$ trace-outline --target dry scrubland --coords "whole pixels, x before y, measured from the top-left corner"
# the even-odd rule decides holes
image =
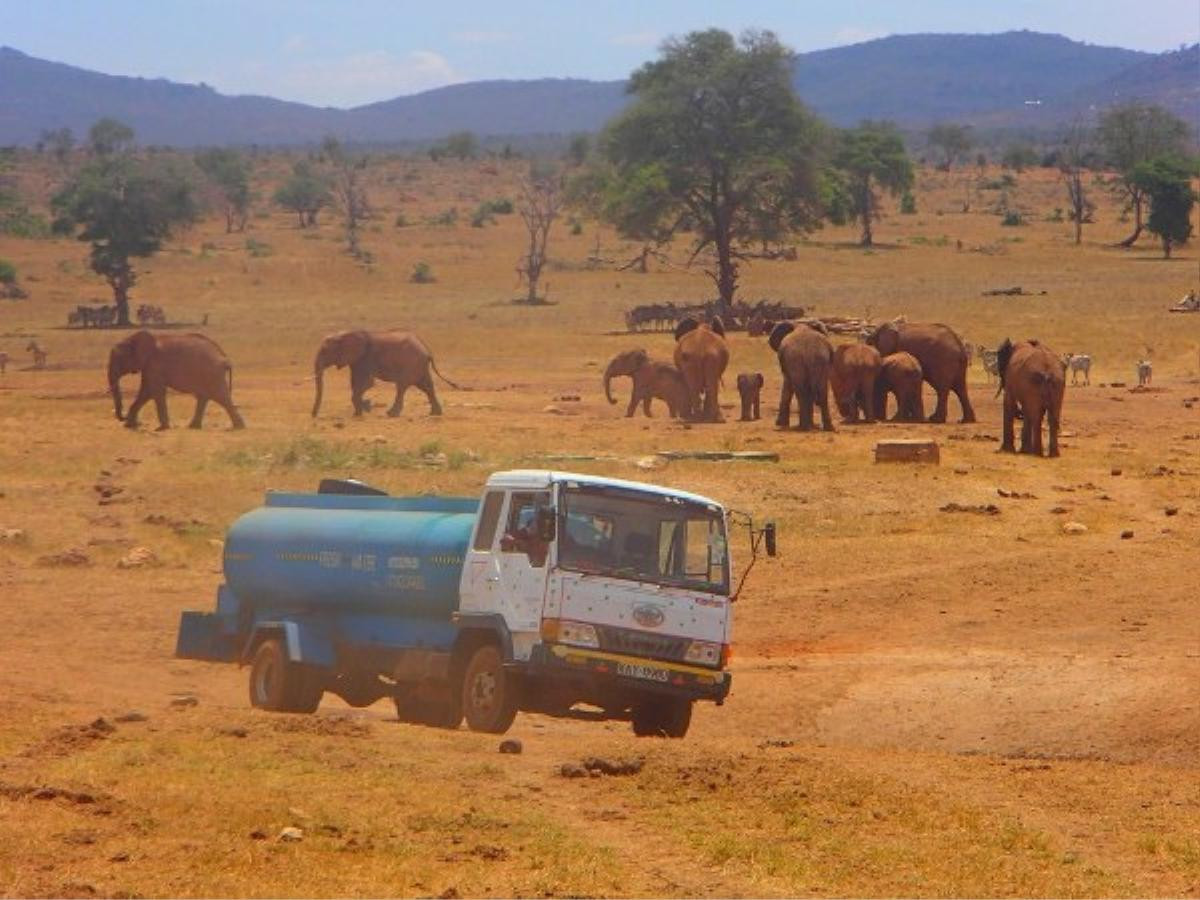
[[[331,218],[309,233],[284,214],[254,217],[246,235],[227,235],[210,219],[147,263],[134,302],[162,303],[172,319],[201,320],[235,360],[235,394],[250,427],[236,434],[211,406],[204,432],[127,433],[113,418],[101,367],[116,334],[59,329],[75,303],[106,296],[77,243],[0,241],[0,256],[16,261],[33,299],[0,304],[0,347],[15,358],[0,386],[0,527],[26,529],[27,544],[0,544],[0,890],[6,894],[105,895],[489,894],[568,895],[1175,895],[1200,893],[1200,627],[1196,604],[1200,470],[1200,395],[1200,316],[1167,315],[1166,306],[1197,284],[1194,247],[1163,263],[1151,242],[1129,253],[1107,247],[1127,229],[1106,199],[1076,248],[1068,224],[1041,220],[1065,199],[1049,172],[1022,174],[1014,198],[1032,224],[1003,229],[986,192],[962,215],[959,184],[929,171],[919,177],[917,215],[887,214],[872,252],[855,248],[850,228],[819,231],[792,262],[761,262],[743,270],[743,298],[783,298],[825,313],[947,321],[977,344],[1037,335],[1055,348],[1094,354],[1093,387],[1067,390],[1063,457],[1056,461],[998,456],[999,408],[977,364],[972,374],[978,425],[842,427],[835,435],[782,433],[772,427],[779,374],[764,340],[733,336],[728,404],[736,371],[767,373],[763,421],[683,428],[664,418],[626,420],[603,399],[598,372],[614,352],[640,344],[669,357],[670,335],[616,335],[626,305],[711,294],[699,273],[586,271],[597,228],[553,234],[548,308],[509,306],[523,234],[514,215],[481,230],[468,223],[478,201],[515,195],[511,169],[492,176],[473,166],[394,163],[374,173],[378,217],[362,236],[375,261],[369,271],[348,258]],[[558,465],[691,488],[779,522],[781,557],[759,564],[736,611],[735,688],[725,708],[701,707],[685,742],[636,741],[626,727],[519,716],[523,756],[498,756],[496,738],[396,724],[384,703],[360,713],[328,699],[314,718],[262,715],[247,708],[244,671],[171,659],[179,611],[212,606],[224,527],[271,488],[312,488],[321,475],[354,474],[392,490],[476,493],[492,469],[546,465],[545,453],[609,456]],[[440,389],[447,415],[434,421],[416,392],[399,421],[381,415],[390,394],[376,387],[376,413],[351,420],[345,373],[331,374],[322,418],[311,421],[309,367],[318,338],[343,326],[412,326],[430,341],[442,370],[474,391]],[[646,474],[632,461],[666,448],[778,450],[779,464],[676,463]],[[941,467],[874,466],[869,452],[876,438],[930,434],[942,443]],[[564,780],[556,768],[587,755],[646,756],[636,776]],[[1136,358],[1154,355],[1155,392],[1098,386],[1132,379]],[[457,205],[457,227],[392,227],[397,211],[416,222]],[[120,571],[115,563],[134,544],[152,548],[160,566]],[[30,334],[50,351],[51,372],[24,371]],[[92,564],[70,569],[38,560],[78,547]],[[1046,296],[982,298],[980,291],[1019,284]],[[997,515],[939,512],[950,503],[997,506]],[[431,265],[436,284],[408,283],[415,262]],[[136,709],[148,720],[86,729]],[[173,422],[185,424],[192,401],[173,396]],[[623,256],[610,230],[600,231],[606,256]],[[285,825],[304,829],[301,843],[276,840]],[[1086,524],[1086,535],[1062,535],[1065,520]],[[96,484],[122,488],[102,506]]]

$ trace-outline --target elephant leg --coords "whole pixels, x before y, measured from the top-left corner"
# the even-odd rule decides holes
[[[949,389],[945,387],[935,387],[937,398],[935,410],[928,420],[932,423],[941,424],[945,423],[947,417]]]
[[[793,388],[787,376],[785,375],[782,382],[781,393],[776,421],[776,426],[785,429],[789,428],[790,424],[790,410],[793,393]]]
[[[387,412],[387,416],[392,417],[397,417],[402,414],[403,408],[404,395],[408,387],[407,383],[399,382],[397,384],[394,402]]]
[[[752,402],[752,418],[756,421],[761,418],[761,413],[760,406],[761,400],[760,395],[756,393]]]
[[[1055,458],[1060,455],[1058,440],[1060,424],[1060,410],[1058,406],[1052,402],[1047,411],[1049,435],[1049,440],[1048,457]]]
[[[201,429],[202,423],[205,408],[208,402],[208,398],[203,396],[198,396],[194,413],[192,418],[188,426],[191,429]]]
[[[426,395],[430,405],[430,416],[441,416],[443,413],[443,409],[437,397],[433,380],[431,375],[427,372],[423,378],[415,386]]]
[[[817,390],[816,401],[821,414],[822,426],[822,430],[826,432],[831,432],[835,431],[829,407],[828,390],[827,388]],[[857,405],[855,411],[857,414]]]
[[[230,418],[233,430],[240,430],[245,428],[245,423],[236,407],[233,403],[231,399],[218,399],[214,402],[223,407]]]
[[[1015,401],[1006,393],[1003,404],[1003,420],[1001,452],[1015,453],[1014,432]]]
[[[967,389],[965,371],[954,386],[953,391],[957,397],[961,406],[962,414],[961,423],[968,424],[976,422],[976,415],[970,402]]]
[[[643,415],[648,418],[652,417],[651,408],[651,401],[654,395],[647,389],[642,399]]]
[[[799,427],[801,431],[811,431],[813,427],[813,414],[814,398],[812,388],[806,385],[799,390]]]
[[[168,430],[170,426],[168,411],[166,400],[166,388],[164,387],[155,393],[154,399],[159,425],[156,430],[163,431]]]
[[[1034,445],[1033,432],[1033,424],[1036,419],[1036,415],[1035,411],[1021,404],[1022,422],[1022,428],[1020,452],[1023,454],[1032,454]]]
[[[875,406],[875,378],[866,378],[862,390],[862,399],[866,424],[871,424],[875,422],[877,417]]]

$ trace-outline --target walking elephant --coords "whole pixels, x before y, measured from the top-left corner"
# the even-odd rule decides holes
[[[1065,367],[1060,356],[1035,339],[1014,344],[1007,338],[998,350],[998,370],[1001,390],[1004,394],[1002,452],[1017,452],[1014,443],[1014,420],[1020,415],[1022,422],[1022,435],[1020,452],[1040,456],[1043,452],[1042,425],[1046,419],[1049,433],[1048,457],[1059,457],[1058,437],[1061,421],[1061,412],[1065,389]]]
[[[875,405],[876,385],[881,366],[881,358],[878,350],[866,343],[841,344],[835,349],[830,377],[830,383],[835,401],[845,423],[857,423],[860,410],[866,423],[874,422],[878,413]]]
[[[740,421],[755,421],[760,418],[761,400],[761,392],[764,385],[764,378],[762,373],[739,373],[736,382],[741,402],[741,410]]]
[[[968,357],[964,343],[954,331],[945,325],[921,323],[886,323],[867,336],[867,342],[878,349],[884,357],[901,351],[909,353],[917,359],[921,367],[924,380],[930,384],[937,396],[937,406],[928,421],[939,423],[946,422],[949,393],[954,392],[962,408],[962,423],[974,423],[976,418],[968,396],[966,376]]]
[[[769,344],[777,353],[783,378],[783,383],[776,424],[785,429],[789,427],[792,398],[796,397],[799,408],[799,427],[803,432],[813,429],[813,404],[820,408],[823,431],[834,431],[828,403],[828,386],[833,363],[834,351],[827,337],[807,325],[785,322],[774,325],[769,337]]]
[[[409,387],[416,387],[429,399],[431,415],[440,416],[443,410],[436,395],[431,371],[452,387],[459,388],[438,371],[431,353],[422,340],[414,334],[402,331],[376,331],[355,330],[339,332],[328,336],[321,342],[314,361],[316,392],[311,416],[317,417],[322,402],[324,370],[330,366],[350,367],[352,402],[355,416],[360,416],[368,407],[363,395],[373,386],[375,379],[393,383],[396,387],[395,399],[387,414],[393,417],[401,415],[405,393]]]
[[[614,377],[629,376],[633,383],[632,393],[625,415],[631,418],[640,402],[645,416],[650,417],[651,399],[659,399],[667,403],[669,414],[672,418],[685,416],[689,408],[688,389],[682,375],[676,367],[665,362],[651,360],[644,349],[636,349],[621,353],[614,357],[607,366],[603,378],[605,394],[611,404],[617,403],[611,392],[611,381]]]
[[[683,376],[688,390],[688,408],[685,417],[704,422],[723,422],[719,402],[719,390],[723,373],[728,364],[729,354],[723,323],[719,317],[713,317],[710,323],[702,323],[689,315],[679,322],[674,331],[676,346],[674,354],[675,365]]]
[[[923,375],[920,364],[912,354],[901,352],[882,357],[880,372],[875,387],[875,411],[880,420],[886,420],[888,393],[895,394],[897,411],[894,421],[911,422],[921,422],[925,420],[922,395]]]
[[[211,400],[225,409],[235,429],[244,428],[244,422],[232,400],[232,364],[219,346],[203,334],[156,335],[141,329],[116,344],[109,353],[108,379],[117,419],[131,429],[138,428],[138,413],[147,402],[154,400],[161,431],[170,428],[165,394],[170,389],[195,395],[197,402],[189,428],[200,428],[207,403]],[[140,391],[123,415],[120,377],[141,372]]]

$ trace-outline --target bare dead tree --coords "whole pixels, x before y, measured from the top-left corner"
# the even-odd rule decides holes
[[[529,305],[538,305],[546,302],[545,295],[539,296],[538,287],[547,260],[546,249],[550,232],[554,222],[558,218],[564,198],[562,179],[555,173],[531,170],[530,174],[519,182],[521,197],[517,205],[518,212],[526,227],[529,238],[528,251],[519,259],[517,267],[518,283],[527,285],[527,295],[519,302]]]
[[[1090,221],[1094,208],[1087,196],[1084,180],[1085,170],[1085,160],[1089,150],[1090,134],[1088,129],[1081,119],[1077,118],[1069,127],[1064,138],[1059,166],[1061,176],[1067,189],[1071,218],[1075,226],[1075,243],[1080,245],[1082,237],[1082,227],[1084,223]]]
[[[363,254],[358,238],[358,230],[362,222],[372,214],[365,184],[365,176],[369,161],[368,156],[349,153],[333,138],[326,138],[322,149],[332,168],[331,188],[335,202],[342,214],[346,230],[347,250],[354,257],[361,258]]]

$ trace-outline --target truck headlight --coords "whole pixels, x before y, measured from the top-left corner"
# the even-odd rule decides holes
[[[542,637],[547,641],[582,647],[599,648],[599,641],[594,625],[566,620],[545,620],[542,625]]]
[[[722,645],[717,643],[701,641],[692,641],[689,645],[685,655],[685,661],[706,666],[717,667],[722,663]]]

